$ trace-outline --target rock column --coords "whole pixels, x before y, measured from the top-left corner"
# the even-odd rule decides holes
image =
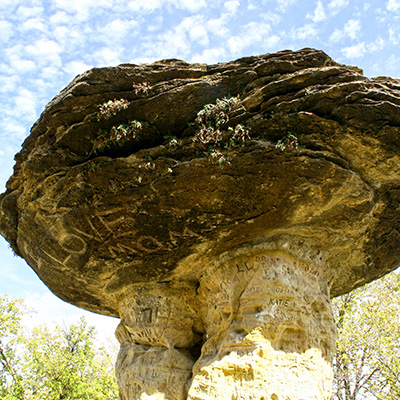
[[[265,255],[242,261],[234,262],[204,278],[200,287],[200,295],[207,338],[203,346],[201,357],[194,366],[193,378],[188,396],[190,400],[232,399],[297,400],[327,400],[331,399],[332,377],[331,361],[335,350],[336,330],[330,304],[327,285],[306,266],[282,255]]]
[[[279,254],[268,254],[229,262],[204,274],[197,289],[194,284],[148,284],[144,287],[132,288],[125,295],[120,304],[122,321],[117,333],[122,345],[117,364],[117,374],[122,400],[146,399],[191,400],[233,399],[296,400],[329,400],[331,396],[332,374],[331,363],[335,347],[336,331],[330,304],[328,286],[315,270],[285,255]],[[201,354],[195,350],[202,343]]]
[[[199,320],[195,313],[196,287],[191,284],[148,283],[130,287],[123,296],[120,303],[120,310],[121,322],[117,329],[116,335],[121,344],[116,366],[116,373],[120,391],[120,400],[152,399],[185,400],[192,375],[193,364],[198,355],[192,355],[190,351],[200,339],[195,332],[201,329]]]

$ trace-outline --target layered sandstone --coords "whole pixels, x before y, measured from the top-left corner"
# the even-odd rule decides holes
[[[340,65],[321,51],[305,49],[297,52],[286,51],[213,65],[190,64],[177,60],[165,60],[149,65],[127,65],[92,70],[79,76],[48,105],[16,158],[15,170],[1,199],[0,230],[18,255],[23,256],[48,287],[62,299],[89,310],[122,318],[117,334],[122,346],[116,367],[122,399],[329,399],[335,329],[328,298],[347,292],[398,267],[400,259],[399,233],[400,167],[400,81],[389,78],[367,79],[358,68]]]

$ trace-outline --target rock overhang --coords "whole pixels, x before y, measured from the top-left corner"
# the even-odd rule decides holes
[[[117,315],[116,295],[126,286],[149,281],[200,280],[203,266],[243,254],[284,252],[319,268],[331,285],[333,297],[389,272],[399,264],[399,191],[400,175],[398,142],[400,138],[400,82],[390,78],[368,79],[358,69],[337,64],[321,51],[305,49],[297,52],[288,51],[209,66],[168,60],[149,65],[95,69],[79,76],[48,105],[19,153],[14,173],[2,198],[0,230],[17,253],[26,259],[42,280],[60,297],[83,308],[110,315]],[[221,123],[206,127],[201,138],[198,134],[205,122],[197,116],[207,103],[216,105],[218,99],[227,103],[221,105]],[[103,118],[99,113],[99,106],[124,99],[127,103]],[[98,143],[104,132],[114,134],[113,141]],[[122,140],[124,128],[132,136]]]

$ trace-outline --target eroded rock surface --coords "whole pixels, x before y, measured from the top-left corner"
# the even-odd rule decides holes
[[[386,78],[367,79],[358,68],[341,65],[319,50],[306,49],[296,52],[286,51],[213,65],[190,64],[177,60],[166,60],[148,65],[127,65],[92,70],[79,76],[48,105],[18,154],[14,173],[1,197],[0,230],[18,255],[23,256],[48,287],[62,299],[89,310],[122,318],[117,334],[122,346],[116,369],[123,399],[330,399],[331,362],[336,334],[328,300],[381,276],[399,266],[400,134],[400,80]]]

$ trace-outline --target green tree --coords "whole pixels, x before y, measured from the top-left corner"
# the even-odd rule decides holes
[[[57,326],[52,330],[47,327],[37,327],[25,333],[20,322],[24,312],[21,300],[12,300],[5,297],[0,299],[0,311],[1,375],[0,398],[6,400],[109,400],[118,399],[118,392],[111,357],[104,347],[100,347],[96,339],[95,329],[88,326],[84,318],[77,323],[67,327]]]
[[[25,310],[20,299],[11,299],[7,294],[2,297],[0,295],[0,398],[6,400],[25,399],[23,387],[22,378],[19,373],[18,366],[21,362],[19,349],[22,345],[22,330],[21,319]]]
[[[382,400],[400,400],[400,273],[396,272],[334,300],[334,311],[336,315],[339,335],[334,366],[335,377],[333,399],[340,400],[375,399]]]

